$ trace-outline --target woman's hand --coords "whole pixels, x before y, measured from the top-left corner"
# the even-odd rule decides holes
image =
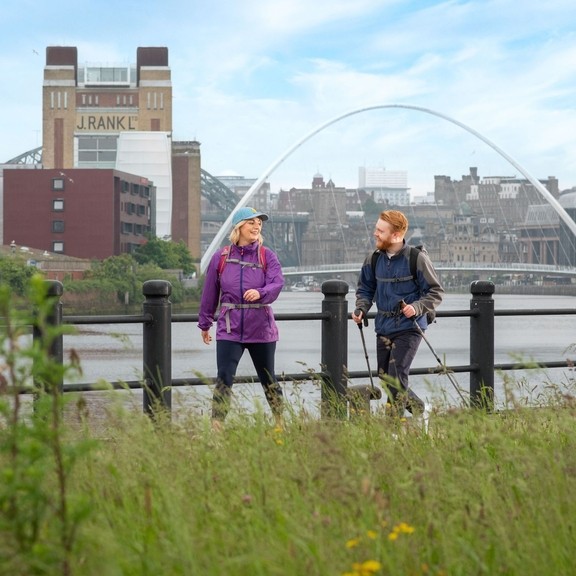
[[[244,293],[243,297],[245,301],[250,302],[254,302],[260,299],[260,293],[255,289],[249,289]]]
[[[209,330],[202,330],[201,333],[202,338],[204,343],[209,345],[212,340],[212,338],[209,332]]]

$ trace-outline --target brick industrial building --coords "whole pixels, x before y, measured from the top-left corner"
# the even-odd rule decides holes
[[[10,242],[55,253],[93,259],[104,259],[110,256],[133,251],[141,242],[150,228],[150,200],[154,195],[154,190],[149,181],[144,178],[110,169],[77,169],[65,172],[52,169],[37,170],[6,170],[4,174],[5,190],[17,190],[17,197],[13,200],[10,194],[4,206],[4,235]]]
[[[47,47],[44,73],[43,100],[42,169],[5,170],[3,197],[3,244],[14,243],[77,257],[99,259],[132,251],[146,240],[145,235],[149,232],[174,241],[184,241],[193,257],[200,258],[200,147],[198,141],[172,143],[172,89],[167,47],[138,47],[136,64],[113,65],[87,64],[79,67],[76,47]]]

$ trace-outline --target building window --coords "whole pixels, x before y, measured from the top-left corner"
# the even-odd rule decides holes
[[[63,253],[64,251],[64,242],[60,241],[54,241],[52,244],[52,252],[57,253]]]
[[[78,167],[90,168],[91,167],[97,167],[104,168],[109,167],[114,168],[116,159],[118,136],[81,136],[77,138],[78,150]]]
[[[52,181],[52,190],[54,190],[59,191],[64,190],[64,178],[53,178]]]
[[[101,85],[108,85],[129,84],[129,67],[86,67],[84,74],[85,82],[86,84]]]
[[[57,233],[63,233],[65,228],[65,225],[64,221],[60,220],[55,220],[53,221],[52,222],[52,232]]]
[[[57,199],[53,201],[53,211],[64,211],[64,200],[62,199]]]

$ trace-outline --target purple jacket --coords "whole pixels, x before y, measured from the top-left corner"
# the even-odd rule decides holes
[[[200,305],[198,327],[202,330],[207,330],[212,327],[218,307],[216,339],[250,343],[274,342],[279,339],[278,330],[270,304],[277,299],[284,285],[284,280],[280,264],[276,255],[273,251],[263,246],[261,250],[266,250],[266,265],[264,270],[260,267],[242,265],[236,262],[227,262],[220,277],[218,271],[221,253],[221,248],[214,254],[208,266]],[[246,246],[232,246],[228,258],[258,264],[258,241]],[[247,289],[257,289],[261,296],[257,303],[246,303],[242,296]]]

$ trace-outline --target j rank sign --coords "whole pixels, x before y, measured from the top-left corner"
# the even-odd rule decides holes
[[[138,117],[134,115],[102,114],[79,114],[77,118],[76,130],[93,132],[97,131],[118,132],[138,130]]]

